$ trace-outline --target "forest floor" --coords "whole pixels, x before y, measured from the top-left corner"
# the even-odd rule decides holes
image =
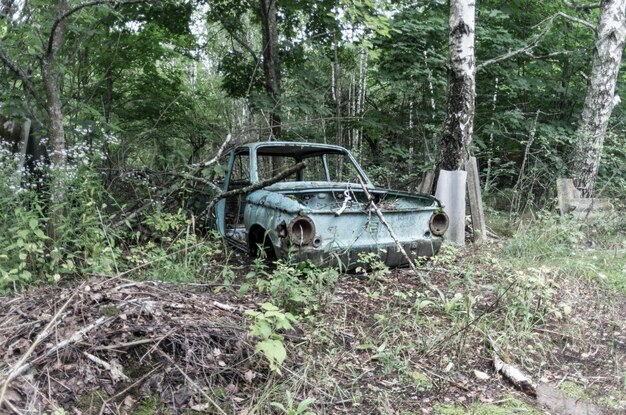
[[[421,264],[417,275],[406,269],[387,270],[372,261],[373,271],[343,275],[287,264],[263,271],[236,254],[209,261],[220,279],[173,282],[146,280],[148,274],[133,273],[111,277],[92,276],[59,286],[42,287],[0,300],[0,379],[13,379],[1,393],[5,404],[0,413],[99,414],[310,414],[565,414],[626,413],[626,245],[621,221],[611,238],[603,229],[575,228],[552,217],[517,225],[514,233],[494,228],[503,238],[459,249],[446,246],[437,257]],[[520,388],[494,370],[494,355],[525,373],[537,389]]]

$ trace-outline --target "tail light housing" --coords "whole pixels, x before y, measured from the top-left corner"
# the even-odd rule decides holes
[[[448,228],[449,224],[449,220],[447,215],[444,211],[440,211],[434,213],[431,217],[429,223],[429,228],[432,234],[436,236],[443,236]]]
[[[316,230],[314,222],[310,218],[306,216],[298,216],[289,223],[288,228],[288,233],[289,239],[291,243],[298,246],[302,246],[310,244],[314,239]]]

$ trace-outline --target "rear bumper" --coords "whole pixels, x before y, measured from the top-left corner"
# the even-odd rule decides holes
[[[349,248],[340,247],[324,248],[309,248],[295,249],[290,251],[283,249],[279,250],[279,258],[290,258],[296,261],[304,261],[309,260],[317,266],[327,266],[344,270],[353,270],[358,267],[367,267],[360,259],[360,254],[368,254],[372,253],[377,254],[381,261],[390,267],[398,267],[408,265],[407,260],[394,244],[382,244],[353,246]],[[440,249],[442,242],[442,238],[434,237],[429,239],[419,240],[408,243],[401,243],[404,249],[412,261],[419,257],[429,257],[435,255]]]

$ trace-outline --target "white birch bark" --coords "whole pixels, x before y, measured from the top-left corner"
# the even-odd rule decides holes
[[[570,170],[576,184],[584,198],[593,196],[598,169],[602,153],[605,134],[614,103],[617,101],[614,96],[626,31],[625,18],[626,0],[602,0],[600,8],[600,18],[596,30],[596,41],[591,72],[580,124],[577,131],[575,148],[572,157]]]
[[[474,53],[475,37],[475,0],[450,0],[449,31],[449,43],[447,115],[442,138],[441,169],[448,170],[462,170],[466,159],[469,155],[468,150],[472,139],[475,95],[475,74],[476,70]]]

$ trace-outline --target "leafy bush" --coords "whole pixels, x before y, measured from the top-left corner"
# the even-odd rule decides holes
[[[318,268],[308,261],[304,262],[294,263],[289,260],[280,260],[276,263],[276,267],[270,272],[262,259],[257,259],[253,264],[253,270],[246,276],[246,282],[241,286],[241,291],[245,293],[255,285],[259,292],[268,294],[273,303],[292,311],[304,309],[303,311],[308,312],[316,309],[322,303],[337,280],[339,275],[336,270],[328,268]]]

